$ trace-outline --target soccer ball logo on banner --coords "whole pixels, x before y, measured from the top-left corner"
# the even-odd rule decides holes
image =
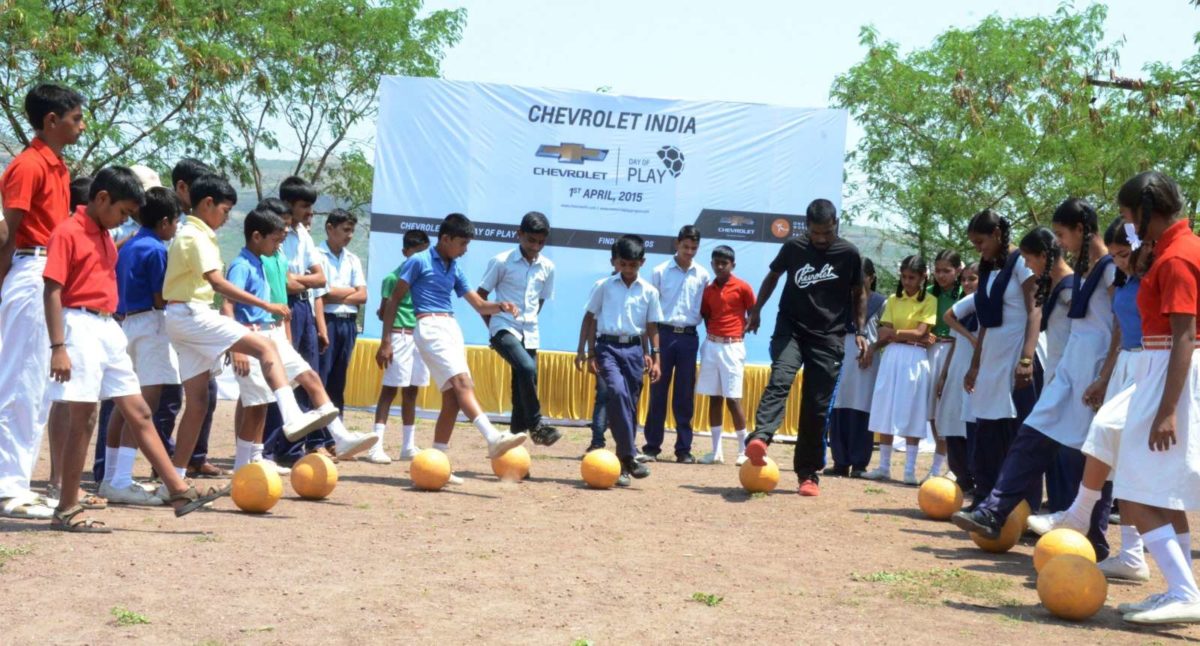
[[[685,158],[682,152],[674,146],[666,145],[661,148],[657,151],[657,155],[669,172],[676,178],[678,178],[684,167]]]

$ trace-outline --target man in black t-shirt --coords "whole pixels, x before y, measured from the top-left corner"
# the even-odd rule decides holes
[[[756,411],[755,430],[749,437],[745,453],[755,465],[764,464],[768,445],[781,423],[789,393],[799,369],[804,368],[799,426],[794,461],[801,496],[819,495],[819,471],[824,467],[825,435],[829,410],[844,352],[843,338],[852,319],[860,330],[864,329],[867,295],[864,289],[861,257],[855,246],[837,236],[836,208],[829,200],[817,199],[808,206],[806,214],[806,234],[783,244],[758,292],[759,298],[750,316],[746,332],[756,332],[760,324],[761,309],[773,292],[781,276],[787,275],[774,332],[770,341],[771,370],[770,377]],[[866,351],[866,338],[860,335],[855,338],[860,354]]]

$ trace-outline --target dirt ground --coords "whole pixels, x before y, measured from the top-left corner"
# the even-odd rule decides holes
[[[1159,643],[1200,639],[1200,627],[1150,630],[1123,625],[1114,607],[1163,587],[1158,573],[1147,586],[1112,584],[1106,609],[1082,624],[1060,622],[1038,606],[1028,539],[1007,555],[985,555],[950,524],[922,519],[913,487],[826,478],[819,499],[799,498],[789,466],[775,494],[752,497],[740,490],[735,466],[659,464],[631,489],[594,491],[580,485],[578,457],[588,440],[584,430],[573,429],[554,448],[534,450],[532,478],[521,484],[501,483],[492,475],[479,435],[462,426],[451,449],[451,459],[467,483],[432,494],[411,489],[405,462],[386,466],[343,462],[339,485],[327,502],[295,499],[285,478],[285,497],[267,516],[241,514],[229,499],[180,520],[161,509],[118,508],[95,513],[118,529],[106,537],[48,532],[46,523],[0,520],[0,644],[141,642],[178,644],[385,643],[627,644],[632,643],[844,643],[1018,642]],[[212,443],[219,465],[232,453],[231,405],[222,402]],[[791,448],[776,444],[773,457],[790,466]],[[349,426],[368,429],[368,414],[354,412]],[[418,438],[428,446],[431,422],[421,421]],[[395,455],[400,434],[389,432],[388,450]],[[41,479],[49,472],[45,457],[36,472]],[[143,460],[136,474],[149,474]]]

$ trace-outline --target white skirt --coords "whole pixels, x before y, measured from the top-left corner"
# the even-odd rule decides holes
[[[1111,468],[1115,466],[1120,443],[1120,437],[1125,425],[1129,404],[1133,391],[1130,387],[1134,384],[1133,374],[1138,354],[1130,351],[1121,351],[1118,355],[1106,392],[1105,401],[1094,417],[1088,431],[1088,435],[1081,448],[1082,453],[1103,463]]]
[[[1010,315],[1005,317],[1006,321],[1020,319],[1020,326],[1007,323],[999,327],[987,329],[982,343],[980,366],[976,379],[974,392],[969,395],[969,415],[971,419],[996,420],[1014,418],[1018,414],[1011,395],[1015,385],[1015,371],[1024,341],[1024,318]]]
[[[973,349],[970,343],[964,338],[956,336],[954,344],[944,344],[952,347],[953,351],[946,373],[946,378],[941,397],[938,400],[934,415],[938,434],[942,437],[966,437],[966,424],[963,415],[966,405],[966,393],[963,387],[963,379],[970,366]],[[932,377],[933,388],[935,391],[938,377],[936,373]]]
[[[1104,361],[1109,340],[1098,334],[1073,334],[1069,338],[1056,368],[1053,380],[1046,384],[1039,398],[1024,424],[1064,446],[1079,449],[1085,441],[1095,412],[1083,400],[1084,392],[1095,380]]]
[[[928,390],[932,388],[928,355],[925,348],[906,344],[894,343],[887,346],[883,352],[874,390],[870,413],[869,431],[909,438],[922,438],[926,436],[928,418],[926,408],[928,397]]]
[[[876,355],[868,369],[861,369],[857,361],[858,351],[854,334],[847,334],[844,341],[845,353],[840,372],[834,408],[852,409],[867,413],[871,411],[873,393],[882,356]]]
[[[1140,351],[1121,350],[1118,355],[1105,394],[1105,402],[1107,402],[1134,383],[1134,376]]]
[[[1176,444],[1165,451],[1150,451],[1148,438],[1166,380],[1169,350],[1147,350],[1140,353],[1135,378],[1135,385],[1131,387],[1128,413],[1114,472],[1114,498],[1171,510],[1200,510],[1200,351],[1194,350],[1182,393],[1175,408]]]
[[[935,421],[938,400],[936,387],[937,381],[941,374],[949,357],[952,344],[949,340],[939,340],[927,349],[931,375],[931,385],[927,405],[927,413],[930,421]]]

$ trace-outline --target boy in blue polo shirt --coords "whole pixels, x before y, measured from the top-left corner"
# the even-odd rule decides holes
[[[410,256],[401,267],[396,285],[384,306],[383,319],[384,327],[376,361],[385,370],[393,359],[392,334],[398,305],[410,291],[416,315],[415,344],[442,394],[442,407],[435,427],[434,448],[446,452],[459,409],[464,412],[487,442],[489,457],[496,457],[525,442],[528,437],[525,433],[501,432],[492,425],[477,400],[467,362],[462,332],[454,318],[450,292],[466,300],[480,315],[489,316],[502,311],[515,316],[518,312],[516,305],[510,302],[489,302],[468,287],[466,278],[457,260],[465,254],[474,234],[473,225],[465,215],[454,213],[445,218],[439,228],[437,246]]]
[[[247,355],[231,351],[230,356],[240,389],[238,409],[235,413],[236,434],[235,469],[253,461],[263,461],[263,433],[267,406],[275,401],[275,395],[266,381],[259,361]],[[284,240],[286,225],[280,217],[266,210],[255,210],[248,214],[244,223],[245,246],[227,268],[226,278],[230,283],[264,301],[270,299],[268,283],[260,256],[273,256]],[[222,307],[222,314],[230,316],[253,332],[264,336],[273,341],[289,383],[303,387],[317,411],[332,405],[318,375],[291,345],[281,325],[276,323],[272,314],[262,308],[226,300]],[[349,457],[371,448],[378,440],[373,434],[349,433],[339,417],[334,417],[328,428],[334,439],[339,456]]]
[[[584,330],[595,330],[596,334],[585,339],[591,351],[586,348],[577,356],[576,365],[581,367],[585,358],[599,379],[603,380],[608,390],[607,404],[609,421],[622,468],[618,486],[630,486],[630,478],[644,478],[650,475],[649,468],[637,461],[635,448],[637,407],[647,366],[651,384],[660,378],[658,335],[657,325],[663,318],[658,292],[650,283],[638,276],[645,259],[643,238],[635,235],[624,235],[613,244],[612,253],[616,273],[597,282],[592,291],[582,325]]]

